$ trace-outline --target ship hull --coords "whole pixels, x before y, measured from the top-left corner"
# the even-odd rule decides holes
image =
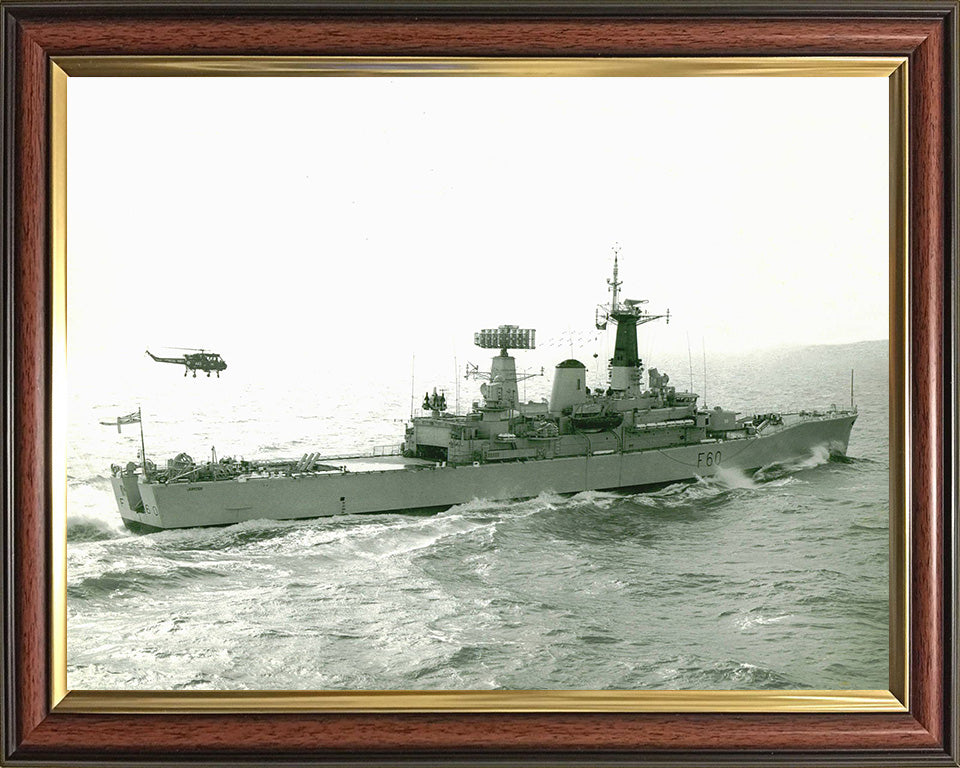
[[[256,519],[301,519],[348,514],[442,509],[476,499],[500,500],[530,498],[545,492],[564,494],[593,490],[612,490],[652,486],[710,476],[725,468],[748,470],[805,457],[819,446],[845,454],[856,415],[844,415],[833,418],[803,422],[767,435],[642,451],[461,466],[424,466],[377,471],[337,472],[298,476],[265,477],[203,482],[162,484],[140,480],[137,486],[141,503],[131,505],[130,487],[124,488],[124,477],[111,478],[123,521],[133,531],[144,532],[178,528],[229,525]]]

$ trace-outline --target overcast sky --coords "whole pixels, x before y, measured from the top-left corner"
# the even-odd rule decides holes
[[[571,329],[592,330],[595,305],[605,300],[614,244],[620,248],[624,296],[649,299],[651,310],[671,309],[671,325],[660,330],[659,345],[686,346],[686,336],[704,340],[712,352],[887,338],[887,83],[885,78],[75,78],[68,80],[68,325],[71,368],[102,361],[118,367],[150,346],[174,345],[213,348],[234,361],[262,354],[324,355],[398,363],[412,354],[470,352],[473,331],[507,322],[535,328],[544,343]]]

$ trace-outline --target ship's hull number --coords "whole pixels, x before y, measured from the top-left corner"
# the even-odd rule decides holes
[[[698,458],[697,467],[705,466],[708,467],[715,465],[720,465],[722,456],[720,451],[713,451],[709,452],[702,452],[698,453]]]

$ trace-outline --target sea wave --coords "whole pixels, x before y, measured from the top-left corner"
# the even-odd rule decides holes
[[[200,579],[223,576],[219,572],[206,568],[182,565],[175,566],[127,568],[120,570],[107,570],[99,575],[86,577],[73,584],[69,584],[67,590],[68,598],[91,599],[108,596],[117,597],[134,594],[152,594],[155,589],[176,584],[196,584]]]
[[[755,613],[744,616],[735,622],[737,626],[742,632],[756,627],[779,623],[791,618],[792,614],[786,614],[771,616],[766,616],[759,613]]]
[[[128,535],[119,522],[113,523],[99,517],[78,514],[68,516],[67,523],[66,538],[68,543],[91,542],[120,538]]]
[[[702,659],[681,657],[663,665],[659,671],[659,675],[664,687],[675,687],[683,689],[800,689],[810,687],[801,681],[770,667],[742,661],[726,660],[709,663]]]
[[[827,464],[831,461],[831,451],[827,445],[818,445],[813,448],[807,456],[783,462],[775,462],[764,466],[754,474],[754,478],[757,482],[766,483],[780,479],[787,475],[821,466]]]

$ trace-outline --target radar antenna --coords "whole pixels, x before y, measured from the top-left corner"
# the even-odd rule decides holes
[[[477,347],[500,349],[503,356],[507,355],[507,349],[534,349],[536,330],[532,329],[521,329],[515,325],[501,325],[495,329],[484,329],[474,334],[474,342]]]
[[[640,307],[649,302],[646,300],[626,299],[621,302],[619,296],[619,287],[623,284],[619,279],[618,265],[619,245],[614,250],[613,279],[608,278],[606,282],[610,288],[611,294],[610,306],[598,305],[595,314],[595,325],[598,330],[605,330],[609,321],[619,324],[622,321],[627,321],[632,325],[641,325],[659,319],[665,318],[668,324],[670,316],[669,308],[664,314],[653,314]]]
[[[492,358],[490,372],[479,371],[479,366],[468,362],[466,366],[465,378],[472,378],[490,381],[490,385],[481,385],[481,392],[485,399],[487,407],[495,409],[515,407],[519,401],[518,382],[543,374],[543,369],[538,373],[517,373],[514,358],[507,353],[511,349],[535,349],[535,329],[521,329],[515,325],[502,325],[494,329],[484,329],[473,334],[475,346],[486,349],[500,349],[500,354]]]
[[[521,329],[515,325],[502,325],[495,329],[484,329],[474,334],[474,342],[477,347],[491,349],[500,349],[500,357],[508,357],[508,349],[535,349],[535,329]],[[464,379],[491,380],[497,374],[507,374],[509,379],[516,382],[543,375],[543,368],[538,372],[517,374],[515,370],[480,371],[478,365],[467,361]]]

